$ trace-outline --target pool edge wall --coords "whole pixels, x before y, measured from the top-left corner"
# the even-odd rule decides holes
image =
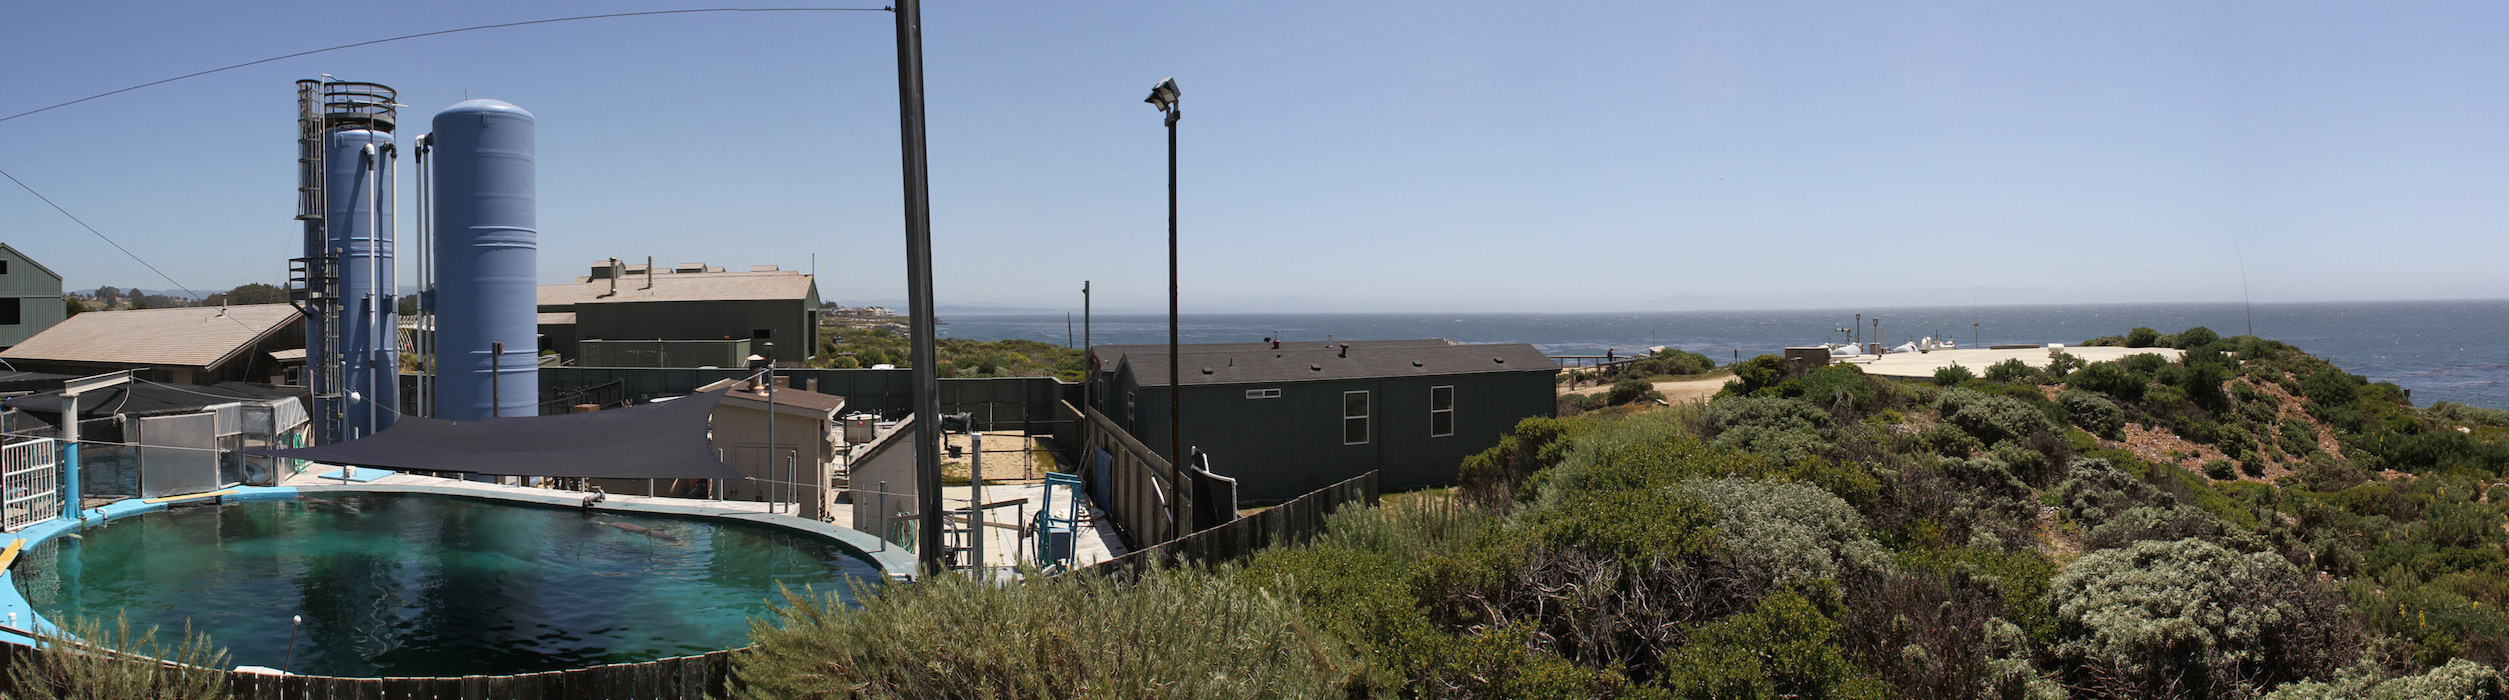
[[[221,490],[218,495],[151,502],[147,499],[126,499],[88,510],[82,518],[59,518],[39,523],[0,539],[25,539],[21,552],[94,522],[108,521],[183,505],[289,499],[308,494],[335,493],[370,493],[441,496],[479,501],[516,503],[573,510],[626,513],[736,522],[795,531],[829,541],[854,552],[857,557],[872,563],[889,583],[912,581],[918,564],[912,554],[868,534],[827,523],[792,516],[696,506],[605,501],[586,508],[578,498],[549,495],[490,492],[454,486],[378,484],[360,484],[269,487],[242,486]],[[20,623],[13,629],[0,629],[0,643],[31,646],[37,641],[18,631],[49,632],[58,628],[34,609],[14,583],[14,563],[0,575],[0,615],[16,614]]]

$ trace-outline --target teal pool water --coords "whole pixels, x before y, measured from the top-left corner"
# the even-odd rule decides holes
[[[701,653],[745,645],[749,618],[764,611],[781,586],[851,597],[851,582],[879,586],[879,570],[840,545],[782,530],[736,523],[601,513],[440,497],[397,495],[324,495],[165,510],[94,525],[28,549],[14,569],[18,587],[35,609],[57,624],[74,617],[108,620],[125,610],[136,628],[182,629],[186,621],[230,651],[234,664],[267,666],[307,674],[358,676],[443,676],[537,672]],[[290,661],[291,616],[304,617]]]

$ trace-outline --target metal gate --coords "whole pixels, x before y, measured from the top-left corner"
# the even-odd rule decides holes
[[[44,438],[13,443],[0,448],[0,529],[13,532],[30,525],[58,517],[63,509],[55,439]]]

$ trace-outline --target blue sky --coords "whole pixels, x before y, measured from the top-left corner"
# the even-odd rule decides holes
[[[1170,74],[1181,83],[1186,312],[1663,310],[2240,300],[2256,302],[2509,297],[2509,223],[2508,6],[2495,3],[1440,3],[934,3],[924,8],[938,301],[1076,309],[1081,279],[1094,280],[1102,310],[1165,306],[1165,137],[1146,89]],[[876,13],[716,13],[603,20],[456,34],[298,58],[182,81],[0,123],[0,165],[196,290],[282,280],[294,251],[292,80],[324,73],[398,87],[408,133],[465,96],[507,99],[539,115],[542,281],[568,280],[597,257],[817,268],[827,299],[858,301],[904,297],[892,18]],[[422,3],[14,3],[0,10],[0,116],[193,71],[326,46],[453,27],[576,15],[695,7],[654,2],[453,2]],[[0,182],[0,237],[84,287],[171,286],[13,185]]]

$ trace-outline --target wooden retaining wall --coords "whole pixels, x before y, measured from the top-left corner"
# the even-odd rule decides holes
[[[493,700],[517,699],[590,700],[698,700],[727,697],[732,656],[737,649],[640,663],[604,665],[578,669],[514,675],[411,678],[363,678],[226,672],[228,688],[238,700],[324,700],[334,698],[365,700]],[[37,651],[27,646],[0,645],[0,670]],[[11,685],[4,671],[0,671],[0,687],[21,696]]]
[[[1377,506],[1380,497],[1378,473],[1373,470],[1351,479],[1323,488],[1254,514],[1095,565],[1082,571],[1129,575],[1151,564],[1171,565],[1186,562],[1204,565],[1217,564],[1247,557],[1269,547],[1303,543],[1323,531],[1327,515],[1350,505]]]

